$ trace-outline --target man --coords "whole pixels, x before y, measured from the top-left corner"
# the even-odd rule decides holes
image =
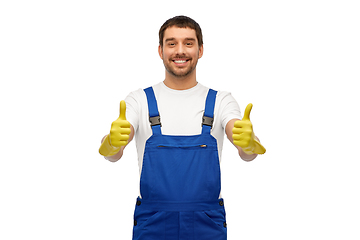
[[[196,77],[196,66],[204,51],[201,28],[194,20],[184,16],[179,16],[165,21],[159,32],[159,55],[165,66],[165,81],[144,90],[133,91],[120,105],[120,117],[112,123],[110,134],[105,136],[99,151],[108,160],[114,162],[121,158],[125,147],[135,136],[140,170],[140,193],[136,203],[134,218],[133,240],[177,239],[184,240],[207,240],[211,239],[222,240],[227,239],[227,228],[225,216],[224,202],[220,193],[220,158],[223,144],[224,132],[237,149],[241,158],[247,162],[256,158],[258,154],[263,154],[265,149],[254,135],[249,117],[252,105],[247,105],[242,121],[238,105],[229,92],[217,92],[198,83]]]

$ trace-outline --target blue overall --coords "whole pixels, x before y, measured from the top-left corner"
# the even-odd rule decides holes
[[[209,90],[205,105],[205,110],[203,118],[202,132],[200,135],[182,136],[161,135],[161,123],[156,100],[152,87],[144,90],[147,97],[149,112],[149,117],[153,134],[147,141],[145,147],[142,170],[140,180],[140,188],[141,198],[137,199],[134,216],[133,240],[227,240],[227,233],[224,204],[223,199],[219,199],[221,185],[220,178],[220,171],[217,141],[210,133],[212,125],[215,101],[217,92],[211,89]]]

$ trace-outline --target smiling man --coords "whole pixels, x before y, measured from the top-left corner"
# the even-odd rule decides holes
[[[163,26],[161,30],[166,29],[162,35],[163,39],[159,44],[159,54],[164,63],[165,68],[166,70],[165,85],[169,86],[174,82],[182,81],[181,82],[182,85],[185,79],[189,83],[193,86],[185,86],[188,88],[194,87],[196,83],[196,67],[198,60],[202,57],[203,51],[203,45],[197,40],[196,31],[188,27],[180,28],[177,25],[166,28]]]
[[[248,105],[242,118],[236,101],[229,92],[215,91],[197,82],[196,73],[197,62],[203,55],[203,42],[201,28],[193,19],[183,16],[177,16],[166,21],[160,29],[158,53],[165,67],[165,80],[153,86],[132,92],[120,103],[120,117],[112,123],[110,134],[104,137],[99,152],[110,161],[115,162],[121,158],[125,147],[135,136],[140,174],[140,191],[135,205],[133,236],[133,240],[151,240],[166,239],[189,240],[227,240],[227,225],[225,216],[224,201],[221,196],[220,167],[222,146],[225,133],[238,151],[241,158],[247,162],[256,158],[258,154],[263,154],[265,149],[254,135],[253,128],[249,117],[252,105]]]

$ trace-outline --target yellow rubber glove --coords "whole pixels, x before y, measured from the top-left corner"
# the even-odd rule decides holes
[[[239,120],[234,123],[234,127],[232,131],[233,133],[233,143],[238,146],[240,146],[245,153],[249,155],[254,154],[263,154],[267,151],[266,150],[255,137],[253,130],[252,124],[250,120],[250,113],[253,106],[252,103],[248,104],[245,110],[244,116],[242,120]]]
[[[120,114],[118,119],[113,122],[111,128],[110,133],[104,140],[100,147],[99,152],[102,155],[107,157],[110,156],[114,155],[119,152],[119,151],[122,145],[123,146],[127,145],[129,137],[131,131],[130,127],[130,123],[126,120],[126,104],[124,100],[123,99],[120,103]]]

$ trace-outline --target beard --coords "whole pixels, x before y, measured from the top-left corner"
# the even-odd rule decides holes
[[[195,69],[197,64],[197,61],[193,62],[192,60],[193,60],[192,58],[188,58],[188,65],[185,67],[177,67],[177,66],[173,64],[173,60],[172,59],[166,60],[168,61],[163,61],[166,71],[175,77],[180,78],[184,78],[191,74]],[[178,58],[180,57],[175,57],[175,59]]]

